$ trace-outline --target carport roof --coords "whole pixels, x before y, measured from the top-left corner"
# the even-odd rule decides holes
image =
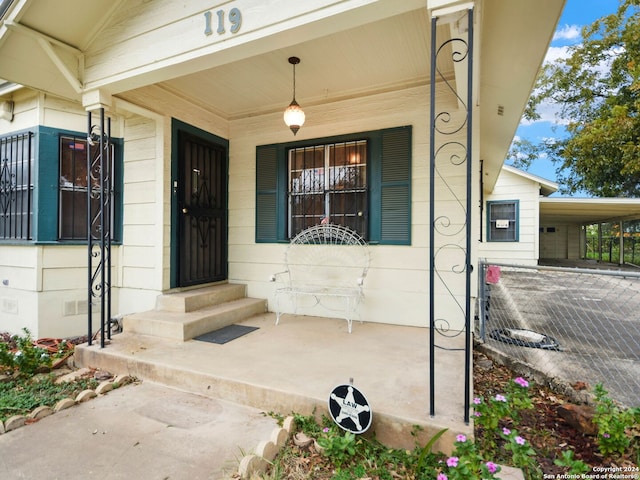
[[[627,220],[640,220],[640,199],[610,198],[540,198],[540,224],[589,224]]]

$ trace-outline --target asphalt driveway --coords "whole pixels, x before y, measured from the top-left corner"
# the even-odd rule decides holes
[[[576,271],[512,268],[502,267],[500,282],[490,287],[490,318],[486,326],[488,344],[514,358],[527,363],[545,374],[572,384],[580,382],[593,386],[601,382],[613,398],[628,406],[640,406],[640,277],[637,272],[612,275]],[[491,338],[488,334],[500,329],[524,329],[548,336],[557,342],[558,349],[532,348],[511,344]]]

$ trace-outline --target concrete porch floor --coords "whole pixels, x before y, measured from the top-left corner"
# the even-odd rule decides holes
[[[449,429],[436,446],[440,451],[449,452],[458,433],[472,436],[472,425],[464,424],[464,351],[436,350],[436,401],[434,418],[429,416],[429,329],[356,322],[350,335],[345,320],[303,316],[286,315],[275,326],[275,314],[265,313],[238,323],[260,328],[223,345],[193,340],[182,342],[124,332],[113,336],[110,344],[101,350],[98,341],[91,346],[83,345],[76,348],[76,364],[106,369],[115,374],[128,374],[144,380],[158,383],[195,393],[286,415],[291,413],[328,415],[327,404],[330,392],[335,386],[350,382],[366,396],[373,412],[371,430],[383,444],[400,448],[414,448],[416,440],[422,445],[443,428]],[[437,337],[437,344],[448,348],[464,348],[464,334],[456,338]],[[423,427],[417,437],[410,435],[416,426]]]

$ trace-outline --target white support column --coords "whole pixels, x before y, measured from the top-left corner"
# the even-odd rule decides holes
[[[98,89],[86,92],[82,95],[82,104],[86,111],[95,111],[103,108],[107,111],[111,109],[113,101],[112,95],[105,90]]]
[[[624,253],[624,231],[623,229],[624,225],[624,221],[620,219],[619,226],[620,235],[619,240],[619,250],[620,254],[619,259],[619,265],[623,265],[625,264]]]

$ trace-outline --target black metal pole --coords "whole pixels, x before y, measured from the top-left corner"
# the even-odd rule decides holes
[[[467,265],[466,280],[465,311],[465,388],[464,411],[464,421],[468,425],[470,417],[469,409],[470,405],[471,374],[470,373],[472,357],[471,352],[472,345],[471,340],[471,277],[473,266],[471,263],[471,237],[472,233],[471,224],[472,192],[472,147],[473,131],[472,127],[473,109],[473,22],[473,9],[468,9],[468,32],[467,93],[467,179],[466,221],[467,223],[466,248],[466,261]]]
[[[107,193],[106,198],[107,198],[105,212],[107,218],[106,225],[107,225],[106,232],[107,255],[105,268],[107,269],[107,283],[105,292],[107,303],[107,339],[111,339],[111,262],[111,236],[112,220],[111,216],[112,212],[113,165],[113,157],[111,147],[111,119],[107,117],[107,140],[106,144],[107,164],[107,179],[105,187]]]
[[[430,416],[435,416],[435,310],[434,306],[435,302],[434,286],[435,278],[434,272],[435,266],[435,194],[434,190],[435,182],[435,113],[436,85],[435,77],[436,73],[436,37],[437,17],[431,18],[431,63],[430,108],[430,224],[430,232],[429,247],[430,251],[429,278],[429,324],[430,328],[429,361],[430,374],[429,381],[429,394]]]
[[[92,345],[92,240],[91,195],[92,191],[91,178],[91,170],[92,166],[91,157],[91,141],[92,119],[90,110],[87,114],[87,120],[88,124],[87,129],[87,244],[88,250],[87,274],[88,278],[87,291],[87,311],[88,345]]]
[[[27,186],[28,190],[27,198],[28,204],[28,210],[27,208],[28,215],[31,215],[31,211],[33,202],[32,195],[33,190],[32,183],[32,167],[31,163],[32,153],[32,141],[33,133],[29,131],[28,136],[28,152],[27,161],[29,162],[28,173],[28,182]],[[27,239],[31,240],[32,236],[32,232],[31,219],[27,217]]]
[[[104,190],[105,177],[104,140],[104,108],[100,108],[100,139],[99,143],[100,153],[100,204],[100,251],[102,266],[100,273],[101,291],[100,290],[101,306],[101,317],[100,328],[101,332],[100,347],[104,349],[105,343],[105,282],[105,256],[106,248],[105,241]]]

